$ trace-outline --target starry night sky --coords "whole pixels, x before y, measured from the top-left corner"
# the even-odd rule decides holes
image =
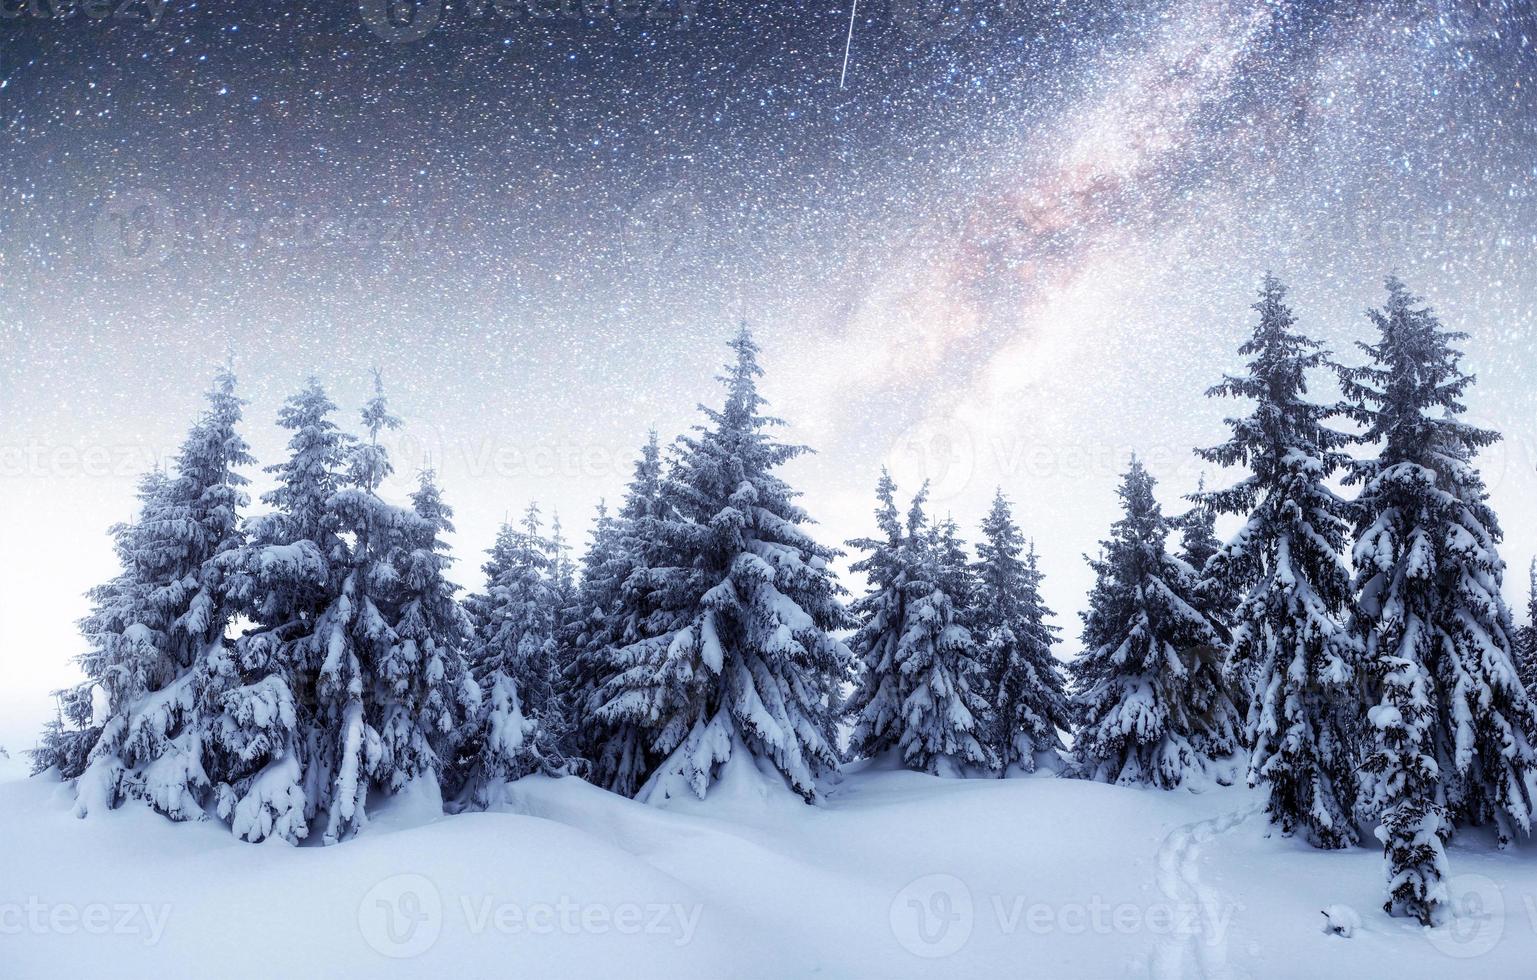
[[[788,472],[831,543],[867,531],[877,468],[887,462],[907,492],[930,477],[938,504],[972,529],[999,484],[1042,549],[1047,592],[1074,653],[1089,552],[1115,515],[1114,483],[1132,449],[1148,459],[1170,511],[1202,474],[1189,448],[1220,442],[1226,406],[1201,394],[1237,361],[1260,275],[1270,268],[1290,284],[1302,326],[1352,362],[1385,275],[1396,270],[1469,340],[1470,418],[1507,433],[1483,467],[1507,531],[1508,594],[1520,601],[1537,536],[1537,10],[1531,0],[1252,1],[861,0],[850,30],[850,0],[750,4],[728,0],[544,0],[416,5],[438,23],[418,39],[380,3],[205,2],[132,0],[114,17],[56,16],[63,0],[0,0],[0,551],[0,744],[27,745],[54,688],[70,679],[83,591],[112,571],[106,525],[129,516],[134,475],[175,451],[214,365],[232,350],[249,405],[247,434],[264,464],[280,459],[283,436],[271,423],[281,399],[314,371],[352,418],[377,364],[407,425],[393,445],[402,480],[430,459],[459,512],[458,577],[471,586],[496,523],[535,496],[580,540],[599,497],[617,498],[648,426],[669,438],[692,424],[739,317],[751,320],[765,349],[765,391],[792,438],[820,450]]]

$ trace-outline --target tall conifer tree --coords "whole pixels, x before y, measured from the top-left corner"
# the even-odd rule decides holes
[[[1167,553],[1166,543],[1173,526],[1153,496],[1154,480],[1135,457],[1118,490],[1124,513],[1102,545],[1102,558],[1089,560],[1097,579],[1084,616],[1084,654],[1070,665],[1074,681],[1073,705],[1078,728],[1074,750],[1078,768],[1085,777],[1112,782],[1173,788],[1211,770],[1212,761],[1237,749],[1235,711],[1225,688],[1220,662],[1221,636],[1214,622],[1198,608],[1196,575],[1189,565]]]
[[[1063,745],[1059,732],[1071,729],[1071,716],[1060,666],[1052,651],[1059,630],[1046,622],[1051,613],[1040,595],[1041,575],[1033,542],[1026,553],[1023,536],[1013,518],[1011,505],[999,490],[984,521],[976,565],[977,599],[970,620],[977,637],[987,685],[984,692],[992,712],[989,739],[1001,775],[1012,771],[1033,772],[1040,765],[1059,770]]]
[[[1363,427],[1359,442],[1375,447],[1378,455],[1354,463],[1349,480],[1362,488],[1355,505],[1356,630],[1365,646],[1364,668],[1383,693],[1370,715],[1378,742],[1365,763],[1389,864],[1388,911],[1432,923],[1445,903],[1446,860],[1442,846],[1455,824],[1494,823],[1502,844],[1518,833],[1529,834],[1537,785],[1537,714],[1518,678],[1511,654],[1512,619],[1502,594],[1503,563],[1496,551],[1501,533],[1473,458],[1500,436],[1460,421],[1465,393],[1475,379],[1460,369],[1461,352],[1451,346],[1466,336],[1446,329],[1397,279],[1389,279],[1387,305],[1370,313],[1379,334],[1375,342],[1360,344],[1370,363],[1342,372],[1349,415]]]
[[[660,512],[649,528],[657,554],[631,581],[647,595],[649,635],[620,653],[633,665],[611,683],[602,713],[608,724],[633,724],[648,730],[650,750],[661,760],[638,795],[653,802],[689,793],[702,798],[728,762],[771,765],[799,796],[815,801],[817,776],[838,764],[833,710],[849,666],[847,649],[831,634],[847,621],[828,562],[835,552],[816,543],[803,528],[810,518],[794,500],[798,495],[774,471],[809,450],[775,441],[770,430],[784,423],[761,413],[765,402],[758,390],[758,348],[745,325],[730,344],[735,356],[721,379],[727,396],[721,409],[703,408],[707,422],[679,441],[675,462],[662,487]]]
[[[1358,648],[1344,622],[1350,603],[1350,578],[1342,556],[1348,531],[1347,506],[1326,484],[1348,461],[1341,449],[1349,438],[1325,424],[1337,408],[1308,401],[1308,372],[1332,367],[1327,351],[1298,331],[1281,282],[1267,275],[1255,308],[1260,319],[1239,352],[1250,359],[1245,374],[1227,376],[1209,395],[1251,400],[1250,414],[1228,420],[1233,436],[1219,447],[1199,451],[1203,458],[1221,465],[1246,467],[1250,473],[1230,489],[1202,494],[1200,502],[1212,511],[1236,515],[1246,521],[1242,529],[1205,567],[1212,589],[1239,595],[1232,641],[1232,672],[1253,696],[1247,723],[1250,785],[1267,785],[1269,818],[1286,834],[1299,833],[1318,847],[1341,848],[1356,842],[1356,740],[1365,711],[1357,687]]]

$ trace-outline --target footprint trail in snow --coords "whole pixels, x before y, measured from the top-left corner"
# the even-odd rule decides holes
[[[1165,839],[1156,856],[1158,888],[1174,907],[1174,927],[1161,937],[1148,962],[1147,975],[1158,980],[1239,980],[1242,976],[1227,960],[1227,939],[1238,904],[1214,886],[1201,880],[1200,863],[1202,847],[1216,836],[1228,832],[1262,808],[1251,807],[1177,827]]]

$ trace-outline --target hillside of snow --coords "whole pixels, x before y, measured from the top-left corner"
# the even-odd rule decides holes
[[[429,792],[393,802],[358,839],[329,848],[243,844],[213,823],[176,825],[136,805],[77,821],[68,790],[57,782],[25,778],[21,759],[0,762],[0,974],[13,980],[67,976],[245,977],[514,976],[537,977],[1089,977],[1531,977],[1537,953],[1537,847],[1501,855],[1483,835],[1464,834],[1451,849],[1458,918],[1432,931],[1381,913],[1382,860],[1375,848],[1329,853],[1267,835],[1256,795],[1239,787],[1198,793],[1129,789],[1067,779],[947,780],[901,771],[850,771],[829,788],[825,806],[809,808],[741,768],[728,773],[707,802],[660,809],[619,798],[574,779],[530,778],[512,787],[513,805],[499,812],[443,817]]]

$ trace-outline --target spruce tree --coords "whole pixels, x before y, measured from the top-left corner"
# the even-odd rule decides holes
[[[440,535],[449,530],[451,514],[430,474],[424,474],[408,508],[388,503],[379,494],[392,469],[378,436],[401,423],[389,409],[376,373],[374,394],[362,411],[366,442],[344,435],[330,419],[336,409],[315,380],[285,404],[279,423],[292,431],[289,460],[273,468],[279,485],[263,499],[277,510],[252,522],[252,543],[230,561],[231,579],[254,626],[241,640],[221,676],[252,679],[225,693],[222,728],[229,758],[241,764],[220,789],[220,807],[238,835],[254,841],[275,835],[294,843],[318,830],[322,843],[336,843],[366,827],[369,794],[394,794],[421,778],[436,781],[454,750],[463,719],[479,698],[462,660],[465,625],[444,573],[448,559]]]
[[[568,740],[569,754],[591,760],[590,747],[596,743],[594,695],[603,679],[602,665],[611,646],[609,621],[610,611],[617,609],[618,522],[604,501],[600,501],[591,527],[588,545],[580,559],[580,575],[568,621],[560,631],[562,693],[570,729]]]
[[[325,804],[324,769],[314,761],[329,754],[317,717],[320,705],[315,695],[316,668],[309,639],[340,586],[349,553],[331,499],[342,483],[352,437],[340,431],[331,419],[337,408],[313,376],[301,391],[284,401],[277,424],[291,432],[288,459],[267,468],[277,483],[261,500],[273,510],[248,521],[250,544],[222,559],[233,599],[252,624],[214,675],[223,715],[214,729],[223,759],[223,775],[217,788],[220,810],[238,837],[255,842],[275,836],[294,844],[308,836],[312,822]]]
[[[1207,575],[1207,565],[1223,546],[1216,533],[1217,512],[1206,498],[1205,477],[1202,473],[1196,492],[1185,498],[1193,503],[1189,510],[1175,520],[1181,542],[1180,557],[1196,574],[1195,604],[1218,628],[1225,647],[1222,656],[1226,687],[1235,707],[1235,717],[1241,721],[1246,717],[1253,700],[1249,678],[1240,671],[1233,671],[1230,652],[1235,615],[1240,597],[1232,587],[1221,579]]]
[[[399,511],[384,502],[376,491],[393,470],[378,435],[401,424],[389,411],[376,374],[374,395],[360,413],[369,440],[350,445],[340,485],[324,504],[338,532],[352,541],[334,556],[335,586],[312,631],[298,643],[303,663],[313,674],[313,709],[306,777],[316,816],[324,822],[323,843],[331,844],[354,834],[367,824],[366,803],[373,780],[386,775],[380,726],[383,712],[395,713],[391,698],[382,689],[379,667],[397,641],[390,626],[387,593],[394,576],[389,551],[398,528]]]
[[[1249,359],[1245,374],[1226,376],[1208,395],[1251,400],[1254,408],[1245,416],[1227,420],[1233,436],[1220,446],[1198,452],[1207,461],[1246,468],[1249,474],[1232,488],[1200,494],[1197,505],[1207,513],[1229,513],[1244,519],[1244,528],[1205,565],[1209,589],[1241,596],[1234,613],[1230,665],[1239,687],[1253,694],[1247,721],[1248,783],[1269,787],[1268,815],[1283,834],[1301,833],[1312,845],[1338,849],[1356,843],[1357,761],[1355,747],[1364,709],[1357,691],[1358,649],[1344,622],[1350,602],[1350,580],[1343,556],[1348,525],[1347,506],[1326,484],[1349,461],[1341,449],[1349,438],[1325,424],[1338,409],[1308,401],[1308,372],[1333,367],[1326,350],[1295,330],[1295,317],[1285,302],[1285,286],[1268,275],[1255,306],[1260,321],[1238,352]]]
[[[874,758],[894,748],[901,738],[903,705],[909,686],[901,673],[901,642],[907,618],[908,599],[907,586],[916,558],[912,553],[916,543],[905,527],[895,501],[896,485],[883,467],[877,487],[876,523],[881,537],[856,539],[846,542],[850,548],[868,553],[850,568],[865,577],[869,591],[848,609],[859,627],[849,644],[860,671],[859,680],[844,709],[852,723],[851,752],[857,757]],[[919,491],[912,504],[918,506],[926,491]]]
[[[1059,630],[1045,621],[1052,614],[1040,596],[1041,575],[1033,542],[1026,553],[1023,536],[1013,518],[1011,505],[999,490],[983,523],[976,565],[977,593],[971,624],[980,644],[979,656],[987,683],[984,694],[993,714],[988,739],[1001,775],[1035,771],[1039,765],[1060,771],[1063,746],[1060,732],[1071,729],[1070,711],[1060,667],[1052,651]]]
[[[1529,569],[1529,590],[1527,606],[1527,625],[1519,629],[1517,644],[1519,654],[1517,666],[1520,678],[1528,693],[1529,698],[1537,699],[1537,559],[1533,559]]]
[[[86,682],[53,693],[57,702],[55,718],[47,723],[36,747],[28,752],[32,759],[31,774],[38,775],[54,770],[61,779],[73,780],[86,770],[89,760],[89,754],[102,730],[96,723],[91,683]]]
[[[124,573],[92,594],[94,609],[81,626],[93,648],[80,659],[90,687],[104,693],[105,719],[77,782],[77,812],[82,815],[138,798],[175,820],[202,819],[210,788],[205,749],[206,705],[200,683],[200,667],[220,649],[233,612],[218,560],[242,544],[238,511],[246,502],[239,468],[253,462],[238,429],[243,401],[235,395],[235,378],[228,368],[219,371],[207,396],[209,405],[182,445],[170,473],[152,475],[140,485],[140,511],[134,524],[117,528],[114,535]],[[76,720],[83,719],[91,694],[83,689],[65,698]],[[79,740],[66,739],[52,751],[66,762],[78,761]]]
[[[1204,474],[1199,478],[1197,491],[1186,498],[1192,502],[1192,507],[1176,520],[1181,542],[1180,556],[1198,575],[1197,597],[1204,612],[1221,627],[1225,635],[1230,634],[1242,594],[1222,578],[1207,575],[1208,564],[1223,549],[1223,543],[1216,533],[1216,522],[1219,512],[1212,502],[1206,490],[1206,480]]]
[[[452,562],[442,535],[453,532],[452,509],[444,502],[433,470],[420,472],[409,512],[401,515],[399,539],[391,547],[395,586],[390,603],[394,640],[378,668],[386,706],[381,713],[382,783],[387,792],[396,792],[417,776],[430,772],[440,778],[451,761],[467,721],[479,707],[480,693],[468,666],[466,650],[471,638],[471,623],[456,597],[459,588],[445,577]]]
[[[731,344],[735,357],[722,378],[727,397],[721,409],[702,408],[708,422],[678,442],[676,459],[663,485],[661,513],[649,525],[656,552],[631,579],[648,607],[647,635],[619,652],[627,667],[608,687],[612,694],[600,711],[608,724],[634,724],[648,731],[649,749],[662,759],[637,795],[653,802],[692,793],[702,799],[727,762],[772,765],[794,791],[810,802],[817,798],[816,778],[839,762],[834,729],[836,699],[848,667],[848,651],[832,634],[846,619],[828,563],[835,552],[816,543],[803,528],[810,518],[794,501],[798,495],[773,471],[809,450],[775,441],[769,430],[784,423],[762,414],[757,345],[744,325]]]
[[[1461,421],[1464,394],[1475,379],[1460,369],[1461,353],[1451,345],[1466,336],[1446,329],[1396,278],[1388,280],[1387,305],[1370,313],[1378,332],[1377,342],[1360,344],[1370,363],[1341,372],[1348,413],[1364,429],[1358,440],[1378,453],[1353,465],[1348,481],[1362,488],[1354,505],[1357,631],[1365,647],[1364,668],[1383,693],[1371,716],[1378,742],[1365,764],[1389,862],[1389,912],[1431,922],[1440,916],[1446,868],[1442,846],[1455,824],[1494,823],[1502,846],[1518,831],[1529,833],[1537,780],[1537,714],[1518,678],[1511,655],[1512,620],[1502,595],[1503,564],[1496,550],[1501,534],[1473,457],[1500,437]]]
[[[572,549],[565,536],[559,513],[555,511],[552,515],[551,530],[548,540],[550,564],[549,578],[557,612],[556,623],[557,633],[561,632],[578,613],[575,607],[577,600],[577,588],[576,567],[571,557]]]
[[[92,752],[104,728],[96,717],[94,692],[100,688],[108,705],[132,700],[142,685],[143,668],[136,658],[130,659],[121,637],[138,616],[137,605],[144,593],[135,556],[135,537],[146,513],[164,493],[167,476],[157,469],[140,477],[136,491],[137,507],[134,521],[114,525],[109,531],[120,570],[114,577],[87,592],[92,611],[77,624],[90,649],[76,658],[87,679],[72,687],[54,692],[59,705],[56,718],[46,726],[39,748],[34,751],[33,770],[35,775],[56,768],[61,778],[74,781],[85,772]]]
[[[598,785],[626,796],[634,796],[660,761],[650,747],[651,738],[643,722],[609,717],[602,709],[607,702],[625,691],[625,673],[644,659],[641,641],[661,635],[667,622],[666,615],[654,615],[653,600],[661,597],[648,589],[644,572],[660,554],[657,527],[665,508],[662,498],[663,466],[657,434],[653,431],[639,456],[621,509],[605,521],[601,516],[584,561],[580,590],[584,619],[571,627],[574,655],[565,673],[572,707],[572,727],[580,753],[591,763],[589,778]]]
[[[1236,749],[1234,714],[1216,654],[1222,648],[1218,627],[1198,608],[1196,575],[1189,565],[1167,553],[1166,542],[1173,526],[1153,496],[1154,480],[1135,457],[1118,491],[1125,514],[1117,521],[1099,559],[1088,559],[1097,577],[1083,620],[1084,654],[1070,665],[1075,685],[1072,701],[1077,724],[1076,765],[1084,777],[1111,782],[1174,788],[1211,769],[1211,761]]]
[[[1197,492],[1190,497],[1194,504],[1176,523],[1180,531],[1182,548],[1180,557],[1198,573],[1204,573],[1207,564],[1221,549],[1222,543],[1215,533],[1216,511],[1207,503],[1204,473],[1198,482]]]
[[[307,792],[318,793],[314,812],[324,819],[323,843],[335,843],[367,826],[367,798],[374,787],[389,795],[422,777],[436,778],[454,741],[456,707],[463,704],[460,622],[442,604],[441,566],[434,572],[438,533],[447,521],[447,511],[431,485],[418,490],[415,503],[426,512],[385,502],[378,491],[393,469],[378,436],[401,423],[388,406],[376,371],[375,392],[361,411],[367,441],[355,443],[347,455],[344,482],[331,496],[326,509],[351,545],[340,556],[335,593],[308,635],[297,643],[303,663],[315,672],[306,778]],[[402,577],[403,563],[414,565],[414,585]],[[402,637],[401,626],[416,634]]]
[[[996,758],[987,746],[987,707],[978,689],[984,684],[975,640],[960,620],[974,583],[952,521],[930,527],[924,510],[927,486],[914,496],[904,523],[895,508],[895,484],[884,470],[878,485],[877,525],[885,537],[850,541],[848,545],[869,553],[852,568],[866,575],[870,591],[850,608],[860,626],[850,645],[862,676],[845,709],[854,724],[852,745],[856,754],[873,758],[894,749],[901,763],[911,769],[947,776],[965,776],[978,769],[996,768]]]
[[[567,767],[559,748],[562,718],[554,686],[558,599],[552,583],[549,543],[542,537],[539,507],[531,503],[519,525],[503,524],[484,568],[487,590],[467,602],[474,631],[468,661],[485,699],[462,748],[456,783],[457,805],[484,809],[501,801],[504,784],[536,772],[558,775]]]

